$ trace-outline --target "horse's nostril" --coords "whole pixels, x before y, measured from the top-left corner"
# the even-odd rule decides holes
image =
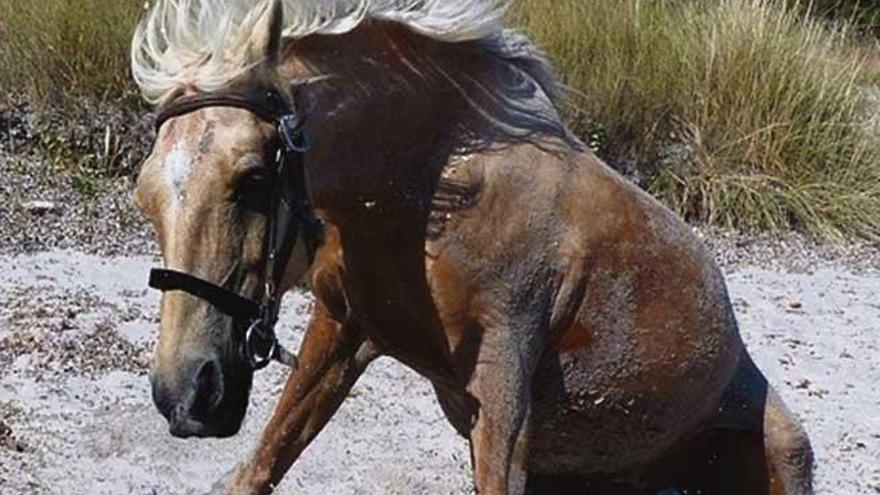
[[[190,408],[190,415],[195,419],[203,420],[211,417],[212,413],[217,409],[223,398],[223,379],[221,370],[219,364],[213,360],[209,360],[204,363],[197,374],[195,384],[196,389]]]

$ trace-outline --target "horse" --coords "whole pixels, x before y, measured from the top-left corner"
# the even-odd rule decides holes
[[[558,110],[565,95],[547,60],[526,35],[504,28],[505,5],[485,0],[260,0],[158,0],[138,26],[132,45],[132,73],[143,94],[159,111],[155,144],[138,177],[133,200],[155,227],[164,265],[152,283],[163,291],[158,344],[150,373],[154,402],[176,437],[228,437],[239,431],[255,371],[274,358],[294,365],[275,410],[252,455],[235,469],[226,493],[269,494],[330,419],[358,379],[378,356],[391,356],[429,380],[447,420],[469,443],[476,491],[489,494],[558,493],[650,493],[674,488],[686,493],[802,495],[812,493],[812,452],[807,434],[758,369],[742,342],[722,274],[708,251],[679,217],[596,158],[565,126]],[[272,331],[281,295],[304,280],[314,295],[314,310],[296,359],[279,350]]]

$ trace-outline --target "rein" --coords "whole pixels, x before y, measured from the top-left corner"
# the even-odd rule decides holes
[[[209,107],[232,107],[247,110],[263,120],[277,125],[281,143],[274,166],[275,180],[272,190],[265,243],[266,261],[263,277],[265,285],[259,302],[244,297],[235,292],[184,272],[158,268],[151,270],[148,286],[161,291],[182,291],[206,301],[231,318],[244,360],[252,371],[262,369],[274,360],[293,367],[297,364],[295,356],[280,345],[274,330],[277,320],[281,296],[277,291],[281,283],[294,247],[301,234],[305,244],[309,265],[313,260],[315,252],[323,237],[323,226],[315,214],[307,192],[304,158],[309,146],[303,130],[304,119],[276,90],[247,95],[235,92],[210,93],[183,97],[160,109],[157,115],[155,125],[157,132],[167,120]]]

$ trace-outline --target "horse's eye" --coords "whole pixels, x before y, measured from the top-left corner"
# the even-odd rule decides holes
[[[273,181],[273,174],[266,170],[256,170],[249,172],[240,179],[236,188],[236,200],[240,206],[246,209],[258,212],[267,212],[271,200]]]

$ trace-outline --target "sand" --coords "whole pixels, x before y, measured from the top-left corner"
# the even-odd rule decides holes
[[[248,416],[240,434],[227,440],[180,440],[169,436],[165,422],[151,404],[146,368],[155,337],[158,294],[145,289],[147,270],[156,262],[150,256],[100,257],[80,252],[52,250],[35,254],[14,254],[0,258],[0,494],[205,493],[251,451],[284,383],[284,369],[275,364],[257,376]],[[817,457],[816,485],[819,495],[880,494],[880,272],[827,263],[819,269],[794,272],[742,264],[727,269],[728,283],[745,340],[760,367],[805,424]],[[300,459],[276,492],[281,494],[472,493],[467,443],[445,422],[427,381],[391,359],[380,359],[367,372],[336,416]],[[279,332],[294,349],[302,335],[311,302],[307,294],[288,295]]]

